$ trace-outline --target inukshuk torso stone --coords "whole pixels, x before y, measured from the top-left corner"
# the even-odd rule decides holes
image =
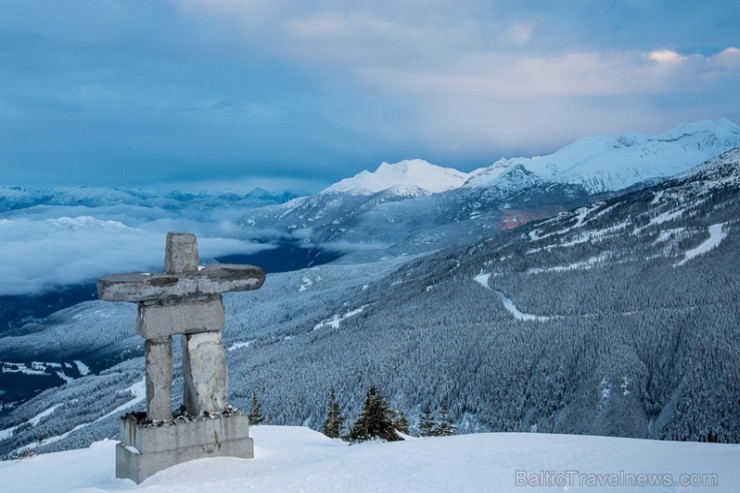
[[[138,302],[136,332],[145,339],[145,375],[147,408],[145,421],[122,420],[121,443],[117,449],[117,477],[130,478],[138,483],[157,471],[181,462],[207,456],[253,457],[253,443],[248,434],[248,419],[239,413],[223,417],[228,407],[228,386],[226,360],[220,332],[224,324],[224,308],[221,292],[259,289],[266,278],[262,270],[254,266],[222,264],[200,267],[196,236],[185,233],[168,233],[165,254],[165,272],[160,274],[137,273],[112,275],[99,280],[97,284],[99,296],[102,300]],[[195,420],[172,420],[172,377],[173,373],[172,340],[175,335],[182,336],[182,360],[184,384],[183,399],[188,415]]]

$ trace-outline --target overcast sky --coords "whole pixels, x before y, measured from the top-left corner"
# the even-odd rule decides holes
[[[503,156],[530,155],[551,151],[582,135],[634,132],[656,133],[686,121],[724,116],[740,124],[740,3],[736,0],[391,0],[387,1],[217,0],[0,0],[0,180],[1,184],[150,186],[191,182],[259,184],[272,189],[321,186],[384,162],[418,157],[469,171]]]

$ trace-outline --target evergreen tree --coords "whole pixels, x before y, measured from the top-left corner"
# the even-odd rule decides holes
[[[251,406],[251,410],[248,416],[250,426],[251,425],[258,425],[263,423],[264,419],[262,414],[261,405],[258,400],[255,392],[253,392]]]
[[[397,441],[402,439],[396,432],[393,425],[392,415],[387,403],[374,385],[368,390],[362,412],[350,431],[349,437],[352,442],[359,442],[369,440],[374,438],[378,438],[389,441]]]
[[[418,427],[419,431],[419,437],[425,437],[434,436],[435,429],[437,428],[437,424],[434,417],[431,412],[429,405],[428,404],[423,407],[422,413],[419,419],[419,423]]]
[[[341,438],[342,428],[344,421],[339,404],[336,398],[336,394],[333,387],[330,392],[327,416],[323,424],[323,432],[327,437],[334,438]]]
[[[400,410],[392,409],[391,412],[393,426],[396,431],[404,434],[409,435],[410,434],[409,427],[409,422],[407,417],[404,412]]]
[[[449,436],[457,434],[457,428],[454,424],[453,419],[449,415],[448,402],[446,397],[441,404],[439,413],[440,417],[439,423],[433,428],[433,436]]]

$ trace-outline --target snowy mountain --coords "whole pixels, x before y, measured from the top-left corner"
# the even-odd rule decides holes
[[[369,195],[388,190],[407,196],[425,195],[442,192],[458,188],[464,184],[469,177],[469,174],[450,168],[445,168],[431,164],[423,160],[416,159],[414,160],[405,160],[394,164],[382,163],[375,172],[363,171],[350,178],[344,179],[332,185],[321,192],[325,194],[338,193],[346,193],[358,195]]]
[[[674,490],[682,485],[698,491],[733,492],[740,479],[737,464],[740,460],[740,445],[726,445],[628,440],[616,438],[507,433],[419,439],[388,443],[367,443],[349,446],[303,427],[258,426],[251,429],[255,442],[255,459],[207,458],[180,464],[157,474],[137,486],[128,480],[114,478],[114,441],[95,442],[90,448],[52,454],[0,464],[0,481],[10,493],[69,493],[83,491],[212,493],[237,491],[270,492],[366,492],[377,493],[457,491],[462,492],[515,492],[523,490],[548,491],[560,486],[575,492],[595,492],[619,490],[629,492],[643,491],[649,486]]]
[[[362,252],[363,256],[384,255],[383,251],[392,247],[399,252],[413,253],[469,242],[501,229],[517,226],[534,218],[550,217],[558,212],[587,203],[593,197],[578,186],[538,182],[528,177],[531,173],[525,171],[518,189],[476,188],[461,187],[438,193],[431,193],[413,185],[394,186],[372,194],[368,193],[325,191],[310,197],[301,197],[283,204],[249,210],[239,221],[250,237],[275,234],[310,245],[347,252]]]
[[[369,263],[330,264],[300,271],[271,275],[260,291],[225,296],[227,319],[224,335],[230,369],[231,402],[245,409],[254,390],[277,424],[303,424],[317,429],[323,420],[328,389],[335,388],[347,415],[356,415],[369,385],[379,385],[393,407],[405,411],[414,425],[424,404],[434,407],[447,398],[452,416],[462,432],[513,431],[589,434],[675,440],[739,442],[737,397],[740,393],[737,323],[740,318],[740,149],[734,149],[687,174],[461,246],[425,255],[394,255]],[[0,337],[0,353],[8,364],[50,375],[70,364],[69,383],[46,391],[0,415],[0,455],[32,446],[46,452],[82,446],[117,433],[117,420],[109,412],[121,406],[142,406],[134,391],[142,386],[142,343],[131,328],[134,306],[89,301],[29,326],[12,337]],[[78,360],[92,372],[83,376],[72,370]],[[174,404],[182,398],[176,376]],[[60,439],[38,444],[39,435]],[[38,370],[32,362],[46,362]]]
[[[686,124],[657,136],[631,134],[615,137],[591,137],[582,139],[548,156],[533,158],[503,159],[486,168],[468,174],[431,165],[423,161],[406,161],[393,165],[385,163],[372,173],[364,171],[353,177],[339,182],[316,195],[269,207],[254,209],[243,216],[241,223],[251,235],[269,229],[303,242],[342,249],[395,248],[395,252],[413,253],[470,242],[503,229],[508,229],[601,199],[624,193],[631,187],[644,185],[652,180],[681,173],[740,144],[740,127],[725,119]]]
[[[718,120],[706,120],[683,125],[656,136],[630,134],[614,137],[589,137],[581,139],[549,155],[538,157],[501,159],[488,168],[475,171],[466,183],[465,187],[482,187],[501,186],[503,181],[512,181],[511,174],[520,175],[527,170],[539,181],[567,183],[584,186],[591,193],[620,190],[647,180],[672,176],[685,171],[729,149],[740,145],[740,127],[725,118]],[[507,187],[520,188],[520,182],[515,180]]]

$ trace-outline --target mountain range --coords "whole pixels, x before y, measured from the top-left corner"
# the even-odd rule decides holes
[[[519,162],[485,186],[475,181],[484,171],[464,175],[443,168],[425,176],[435,189],[410,188],[409,176],[430,166],[417,161],[384,166],[380,176],[397,178],[385,190],[363,189],[367,174],[337,189],[246,212],[243,222],[257,228],[259,220],[311,244],[322,240],[389,247],[355,252],[338,262],[270,276],[258,292],[226,295],[227,323],[224,334],[229,366],[232,403],[245,408],[254,391],[275,423],[320,427],[328,391],[334,387],[347,417],[357,414],[369,385],[378,384],[393,406],[408,414],[413,424],[425,405],[435,408],[444,400],[461,431],[533,431],[679,440],[739,442],[740,308],[740,150],[737,146],[692,167],[685,160],[673,165],[678,174],[665,179],[650,174],[622,189],[593,191],[590,180],[553,182]],[[131,329],[136,307],[90,300],[30,324],[0,340],[2,373],[28,383],[55,377],[60,384],[0,410],[0,456],[34,448],[44,452],[82,446],[118,433],[116,412],[141,405],[143,343]],[[644,145],[668,150],[677,145],[688,155],[725,135],[738,135],[730,121],[694,124],[659,138],[644,138]],[[522,218],[509,226],[491,219],[503,217],[495,204]],[[177,374],[173,406],[182,398]],[[528,186],[508,178],[529,175]],[[487,202],[466,203],[474,197],[491,197]],[[711,133],[687,130],[712,127]]]
[[[278,231],[287,237],[332,248],[353,250],[383,249],[395,245],[399,251],[420,251],[466,243],[504,229],[508,229],[626,191],[639,184],[681,173],[729,149],[740,145],[740,127],[726,119],[701,121],[684,125],[656,136],[629,134],[616,137],[590,137],[579,140],[549,155],[531,158],[500,159],[490,166],[467,173],[417,160],[405,161],[395,164],[384,163],[374,172],[365,171],[335,184],[312,196],[300,197],[285,203],[250,210],[241,219],[241,224],[256,237],[261,230]]]
[[[120,205],[162,209],[167,210],[180,210],[186,207],[196,207],[205,208],[230,204],[243,208],[259,207],[287,201],[296,197],[296,193],[290,192],[272,193],[259,187],[247,193],[202,191],[202,192],[182,192],[174,190],[165,190],[126,188],[92,187],[81,186],[75,187],[34,188],[4,185],[0,185],[0,213],[6,213],[10,211],[42,207],[79,207],[94,208]]]

